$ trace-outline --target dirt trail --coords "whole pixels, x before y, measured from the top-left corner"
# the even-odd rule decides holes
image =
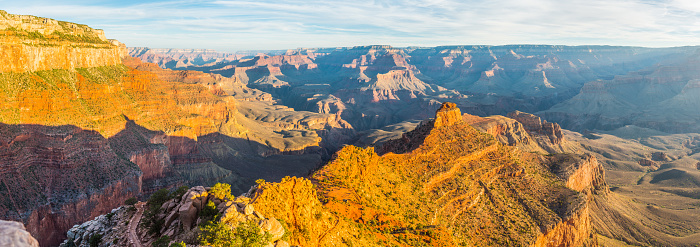
[[[136,229],[144,211],[145,202],[140,202],[133,206],[135,206],[137,210],[137,211],[132,217],[129,222],[128,229],[128,238],[131,245],[131,246],[136,247],[143,247],[143,246],[136,232]]]
[[[445,180],[453,176],[455,172],[457,172],[462,166],[462,165],[474,160],[480,159],[481,158],[488,153],[493,152],[497,150],[498,146],[497,144],[493,144],[483,149],[478,151],[477,151],[469,155],[461,157],[454,161],[455,164],[447,171],[437,175],[432,178],[426,183],[424,187],[424,191],[429,191],[435,186]]]

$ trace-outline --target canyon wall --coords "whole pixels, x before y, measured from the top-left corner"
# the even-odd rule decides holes
[[[59,21],[51,19],[32,16],[7,14],[4,10],[0,14],[0,61],[8,61],[0,64],[0,72],[27,72],[56,69],[73,69],[77,68],[116,65],[121,63],[121,58],[127,56],[126,46],[118,41],[106,39],[104,32],[84,25]]]

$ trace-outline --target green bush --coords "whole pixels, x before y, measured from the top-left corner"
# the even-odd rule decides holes
[[[98,247],[102,240],[102,235],[100,234],[96,234],[91,236],[88,242],[90,247]]]
[[[247,221],[240,224],[234,229],[221,222],[212,222],[200,228],[202,232],[200,236],[199,235],[201,245],[209,245],[215,247],[235,246],[248,247],[262,247],[268,244],[271,240],[271,235],[267,233],[262,234],[260,229],[253,221]]]
[[[184,242],[180,242],[178,243],[174,243],[169,246],[170,247],[186,247],[186,244]]]
[[[159,208],[165,202],[170,199],[170,194],[169,190],[165,189],[161,189],[151,195],[147,203],[149,206],[149,208],[156,206]]]
[[[200,217],[205,218],[213,219],[218,213],[216,206],[213,201],[209,201],[203,209],[202,209]]]
[[[171,197],[174,198],[178,200],[180,200],[185,193],[189,190],[189,187],[185,186],[181,186],[176,189],[176,190],[171,193]]]
[[[128,198],[125,202],[126,205],[133,205],[137,203],[139,201],[134,197],[130,197],[132,198]]]
[[[168,247],[169,245],[170,240],[169,236],[163,236],[159,238],[154,242],[152,243],[152,247]]]
[[[164,219],[157,219],[156,215],[159,213],[160,208],[164,202],[170,199],[170,194],[169,190],[165,189],[161,189],[151,195],[147,203],[147,209],[143,215],[143,219],[141,223],[142,226],[148,229],[148,234],[159,234],[161,230],[164,223]]]
[[[111,221],[111,219],[114,215],[115,214],[111,212],[109,213],[108,213],[105,215],[108,220]]]
[[[231,197],[231,187],[229,184],[223,183],[217,183],[208,191],[216,197],[222,200],[228,197]]]

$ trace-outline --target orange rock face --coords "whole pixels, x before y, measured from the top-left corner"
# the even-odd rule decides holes
[[[34,46],[23,43],[18,39],[0,37],[0,61],[13,61],[6,63],[0,63],[0,72],[26,72],[57,69],[73,69],[87,67],[94,67],[120,64],[123,53],[120,47],[109,44],[99,45],[88,45],[85,47],[77,47],[72,43],[59,43],[54,46]]]
[[[588,246],[597,246],[597,241],[591,231],[592,227],[588,205],[584,208],[579,210],[572,216],[568,219],[557,224],[553,229],[538,237],[534,244],[530,245],[533,247],[565,247]]]
[[[366,236],[357,236],[355,243],[365,241],[369,238],[380,239],[379,245],[411,246],[428,242],[436,246],[578,246],[590,243],[591,231],[585,194],[566,187],[566,181],[555,177],[538,155],[518,152],[512,148],[502,145],[488,135],[478,131],[463,122],[459,110],[454,105],[447,103],[437,113],[434,121],[427,121],[399,139],[386,142],[380,149],[381,157],[371,148],[365,149],[349,146],[338,152],[334,160],[312,176],[317,183],[326,207],[340,217],[370,229]]]
[[[445,126],[451,126],[462,122],[462,115],[460,109],[456,107],[456,104],[449,102],[445,102],[437,111],[436,113],[434,127],[438,128]]]
[[[32,16],[14,15],[0,11],[0,30],[5,30],[0,33],[0,62],[0,73],[7,72],[28,72],[57,69],[74,69],[78,68],[116,65],[121,63],[121,58],[127,55],[126,47],[122,44],[115,40],[107,40],[102,30],[93,29],[87,26],[73,23],[62,22],[46,18],[41,18]]]

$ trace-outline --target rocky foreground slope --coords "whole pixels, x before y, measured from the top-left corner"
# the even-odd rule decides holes
[[[348,146],[336,153],[332,161],[308,178],[286,178],[278,183],[259,182],[247,193],[237,197],[230,196],[226,186],[220,184],[210,188],[195,187],[182,194],[164,192],[161,199],[151,198],[146,207],[154,210],[150,217],[140,217],[141,222],[162,222],[155,231],[153,225],[137,230],[140,240],[147,244],[166,240],[170,243],[184,242],[190,244],[225,239],[236,241],[246,238],[239,234],[252,228],[259,234],[254,238],[262,244],[310,246],[415,246],[419,245],[440,246],[474,245],[485,246],[596,246],[596,241],[591,228],[589,199],[591,195],[608,193],[602,168],[594,157],[565,154],[548,157],[522,152],[499,143],[490,135],[478,131],[465,123],[459,109],[447,102],[437,113],[435,119],[426,121],[400,139],[387,142],[378,149]],[[137,211],[123,208],[115,211],[108,221],[102,216],[93,221],[70,229],[68,242],[82,243],[96,234],[102,234],[104,242],[125,240],[124,221],[138,215]],[[219,242],[213,246],[225,246],[227,242]]]

